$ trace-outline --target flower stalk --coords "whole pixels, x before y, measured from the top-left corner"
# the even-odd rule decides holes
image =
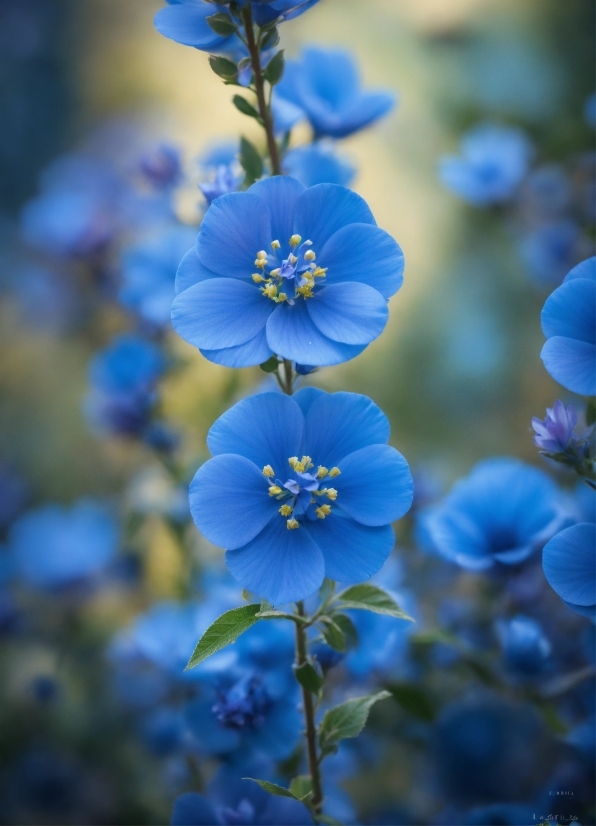
[[[323,793],[320,769],[320,762],[317,751],[317,735],[313,697],[312,693],[302,685],[303,707],[306,727],[305,736],[306,736],[308,769],[312,784],[312,796],[309,802],[309,806],[315,816],[321,813],[323,798]],[[300,667],[307,662],[307,640],[304,626],[296,622],[296,666]],[[296,602],[298,616],[305,617],[304,606],[302,602]]]

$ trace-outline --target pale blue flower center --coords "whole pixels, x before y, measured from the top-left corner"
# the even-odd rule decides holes
[[[276,240],[271,242],[272,253],[262,250],[258,252],[254,264],[260,271],[252,275],[253,281],[261,286],[261,291],[264,296],[277,303],[286,302],[291,305],[301,297],[305,299],[314,297],[315,286],[325,279],[327,270],[315,264],[316,256],[310,240],[302,241],[301,236],[293,235],[289,240],[289,252],[285,258],[281,251],[282,247],[280,242]]]
[[[340,474],[339,468],[334,467],[329,470],[320,464],[315,472],[310,472],[314,467],[310,456],[303,456],[301,460],[296,457],[289,457],[288,462],[293,472],[285,481],[276,477],[274,469],[268,465],[262,470],[269,483],[269,495],[276,498],[280,503],[279,514],[287,519],[287,529],[297,529],[300,525],[298,518],[317,519],[324,519],[331,514],[331,503],[337,499],[338,494],[336,489],[325,484]]]

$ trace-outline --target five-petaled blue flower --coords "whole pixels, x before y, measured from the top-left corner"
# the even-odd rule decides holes
[[[548,476],[541,471],[518,460],[506,458],[494,458],[478,463],[468,477],[457,482],[442,503],[432,508],[425,518],[425,529],[433,546],[440,555],[467,569],[484,570],[497,563],[516,564],[526,559],[556,531],[562,518],[558,506],[558,489]]]
[[[519,129],[502,127],[491,124],[482,124],[475,127],[464,136],[461,143],[461,156],[444,156],[439,163],[439,175],[443,183],[452,191],[471,204],[481,206],[504,202],[512,197],[527,172],[532,152],[531,146],[525,134]]]
[[[172,322],[177,332],[212,361],[231,367],[246,367],[264,362],[273,354],[306,365],[320,366],[337,364],[355,357],[383,331],[388,317],[387,300],[402,285],[404,261],[400,247],[388,233],[378,227],[366,202],[351,190],[329,183],[307,188],[293,178],[278,176],[257,182],[246,192],[225,194],[213,202],[203,219],[196,245],[181,262],[176,281],[177,294],[172,309]]]
[[[346,582],[359,582],[378,572],[394,546],[394,534],[390,523],[402,517],[410,507],[414,490],[408,463],[398,451],[387,445],[390,424],[380,409],[366,396],[343,392],[329,394],[314,388],[303,388],[292,398],[275,393],[259,394],[240,401],[216,421],[208,434],[208,445],[214,457],[199,469],[190,486],[190,508],[196,525],[209,540],[227,550],[226,563],[233,576],[247,589],[277,605],[301,599],[315,592],[325,577]]]
[[[547,339],[541,351],[541,357],[547,370],[554,379],[565,388],[581,395],[591,396],[596,395],[596,256],[579,263],[568,273],[562,285],[551,294],[544,305],[541,316],[542,329]]]
[[[304,49],[299,60],[287,60],[281,82],[276,86],[274,100],[282,100],[302,111],[309,122],[317,138],[327,136],[342,139],[368,126],[390,112],[396,101],[395,94],[387,91],[362,91],[357,67],[350,53],[340,49],[327,49],[311,46]]]
[[[584,522],[564,529],[551,539],[545,546],[543,552],[543,569],[547,581],[568,607],[580,614],[590,617],[596,617],[596,527],[594,523]]]

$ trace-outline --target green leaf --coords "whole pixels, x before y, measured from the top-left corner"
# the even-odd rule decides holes
[[[404,682],[399,683],[394,683],[388,686],[390,692],[401,707],[408,713],[417,718],[426,722],[432,722],[435,717],[435,710],[430,700],[425,692],[417,686]]]
[[[596,399],[590,399],[588,402],[586,412],[586,424],[589,426],[596,423]]]
[[[382,691],[377,693],[346,701],[338,706],[326,712],[319,727],[319,744],[324,753],[328,753],[336,748],[340,740],[355,737],[362,731],[367,721],[371,707],[377,702],[391,696],[388,691]]]
[[[291,780],[290,785],[290,792],[299,800],[303,801],[312,794],[312,781],[309,775],[299,775]]]
[[[215,33],[221,36],[229,36],[233,34],[237,31],[237,26],[229,15],[225,13],[218,13],[206,18],[207,23]]]
[[[317,694],[322,687],[324,681],[322,676],[317,670],[311,662],[306,662],[299,666],[293,666],[294,673],[297,680],[302,686],[312,693]]]
[[[234,62],[224,57],[211,55],[208,59],[209,64],[214,73],[225,80],[237,80],[238,74],[238,68]]]
[[[257,604],[249,604],[228,611],[221,615],[205,632],[198,643],[186,668],[189,669],[199,664],[213,654],[235,641],[237,637],[257,622],[259,618],[257,615],[261,606]]]
[[[260,120],[259,114],[255,108],[241,95],[234,95],[232,102],[241,113],[246,115]]]
[[[340,652],[345,652],[347,649],[347,643],[346,638],[342,630],[332,617],[324,616],[319,619],[321,633],[326,643],[334,649]]]
[[[437,629],[415,633],[410,636],[410,640],[411,644],[422,646],[428,646],[436,644],[452,645],[456,646],[458,645],[458,641],[456,637],[448,632]]]
[[[265,791],[275,796],[285,797],[294,799],[304,803],[304,799],[310,795],[312,791],[308,791],[304,797],[299,797],[290,790],[271,782],[248,777],[244,777],[243,780],[249,780],[256,783]]]
[[[269,602],[262,598],[260,608],[260,613],[270,612],[275,611],[273,607]]]
[[[261,42],[261,50],[266,51],[275,47],[279,42],[280,38],[278,30],[274,27],[267,32],[263,38]]]
[[[264,362],[259,365],[260,369],[266,373],[272,373],[278,370],[279,364],[278,358],[274,355]]]
[[[411,617],[404,612],[387,592],[376,586],[368,583],[364,583],[350,587],[338,595],[337,599],[342,610],[349,609],[367,610],[375,613],[387,615],[402,619],[414,621]]]
[[[327,815],[317,814],[316,817],[318,823],[322,823],[328,826],[343,826],[342,822],[332,817]]]
[[[338,626],[343,633],[347,649],[357,647],[359,641],[358,632],[352,620],[346,614],[333,614],[333,622]]]
[[[284,50],[279,50],[273,57],[268,64],[264,72],[264,77],[272,86],[277,84],[281,79],[283,75],[285,63]]]

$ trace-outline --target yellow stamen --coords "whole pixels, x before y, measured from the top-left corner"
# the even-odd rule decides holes
[[[304,255],[305,262],[306,261],[314,261],[316,258],[316,253],[312,250],[307,250]]]
[[[329,472],[329,476],[334,477],[335,477],[341,474],[340,468],[333,466]]]
[[[282,493],[282,489],[278,486],[277,485],[273,485],[269,487],[268,491],[270,496],[274,496],[278,495]]]
[[[319,519],[323,519],[331,513],[331,506],[325,504],[315,509],[316,514]]]
[[[279,508],[279,512],[282,516],[287,517],[291,515],[293,509],[289,505],[285,504]]]
[[[301,236],[297,234],[293,234],[289,240],[289,242],[290,246],[295,247],[300,244],[301,240]]]
[[[290,457],[288,460],[289,465],[293,468],[295,468],[296,463],[299,461],[297,456],[292,456],[294,457]]]
[[[308,283],[296,289],[296,293],[301,295],[305,298],[309,298],[313,297],[312,287]]]
[[[280,249],[280,245],[281,247],[279,240],[274,240],[271,242],[271,246],[273,250],[277,250]]]
[[[316,496],[322,496],[326,494],[328,489],[324,488],[322,489],[321,489],[313,491],[313,494]]]
[[[291,253],[288,260],[289,260],[290,264],[294,265],[296,264],[298,260],[297,256],[296,256]]]
[[[317,476],[320,480],[321,479],[328,475],[328,470],[327,468],[323,466],[318,466]]]
[[[277,269],[272,270],[270,274],[271,276],[276,277],[278,276],[280,272],[280,268],[275,268]]]
[[[266,265],[266,260],[257,258],[254,263],[255,267],[256,267],[260,269],[264,269]]]
[[[301,463],[303,466],[305,470],[307,470],[314,466],[313,465],[313,464],[310,456],[302,456]]]
[[[324,268],[318,267],[312,273],[314,278],[325,276],[328,269],[329,268]]]
[[[337,499],[338,493],[336,489],[332,488],[328,488],[326,492],[327,497],[332,501],[334,501]]]
[[[275,474],[273,468],[269,464],[265,466],[264,465],[262,472],[266,477],[273,477]]]
[[[294,518],[292,518],[287,520],[286,524],[288,530],[294,530],[299,528],[299,524],[297,520]]]
[[[252,274],[252,278],[255,283],[261,283],[265,281],[265,277],[257,273],[254,274]]]
[[[272,299],[275,299],[277,295],[277,288],[274,284],[269,284],[261,289],[264,295]]]
[[[256,253],[258,254],[256,255],[257,259],[262,259],[266,260],[267,259],[267,255],[266,251],[262,250]]]
[[[279,302],[283,302],[287,300],[287,294],[283,293],[280,293],[278,296],[277,301]]]

